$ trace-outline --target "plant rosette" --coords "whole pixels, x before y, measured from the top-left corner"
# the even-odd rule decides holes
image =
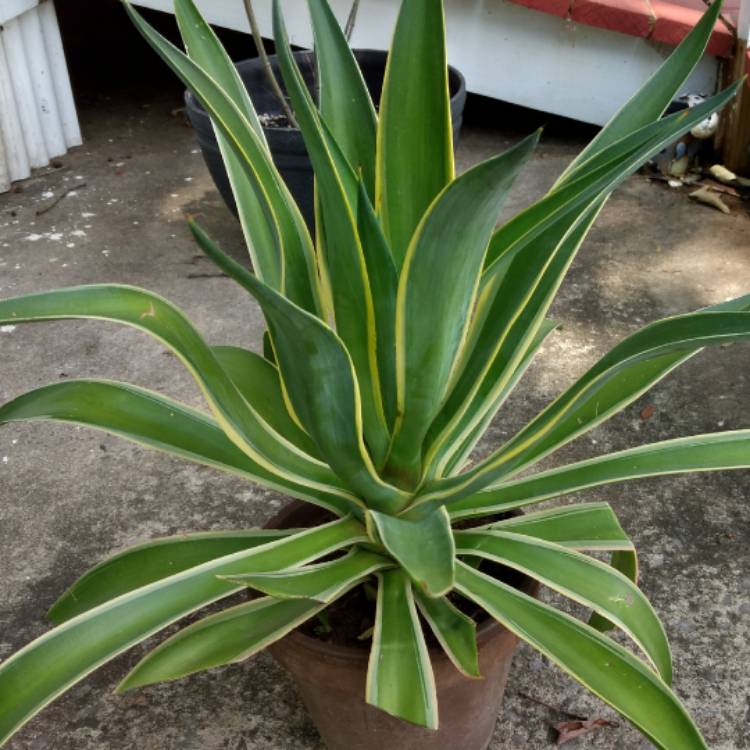
[[[49,610],[55,627],[0,664],[0,745],[54,698],[108,660],[202,607],[248,589],[261,594],[186,626],[145,656],[121,682],[121,692],[249,658],[363,586],[374,592],[374,623],[362,700],[387,714],[431,731],[439,728],[438,700],[427,634],[462,674],[479,677],[476,624],[453,604],[464,600],[536,649],[629,720],[656,746],[670,750],[706,748],[702,734],[672,690],[671,654],[663,626],[637,584],[636,550],[607,503],[576,504],[497,518],[509,511],[603,484],[679,472],[749,468],[750,429],[671,439],[530,474],[526,469],[623,409],[701,348],[750,339],[750,296],[652,323],[619,343],[507,442],[474,464],[467,459],[554,325],[546,317],[551,303],[588,230],[611,192],[648,159],[732,100],[742,81],[688,110],[661,117],[702,55],[721,8],[716,1],[684,41],[538,201],[496,229],[499,210],[539,138],[538,133],[456,177],[454,170],[442,1],[403,0],[395,27],[378,115],[340,27],[325,0],[308,0],[315,39],[320,101],[313,103],[290,49],[278,0],[273,7],[273,24],[281,72],[315,172],[318,231],[313,239],[271,158],[257,115],[234,66],[191,0],[175,0],[186,53],[166,41],[127,5],[138,29],[211,116],[232,188],[254,272],[225,255],[194,220],[189,222],[201,249],[256,300],[265,318],[264,356],[233,346],[210,347],[178,307],[143,289],[106,283],[38,293],[0,301],[0,324],[82,317],[116,321],[147,332],[176,354],[200,386],[210,411],[205,413],[125,382],[72,379],[27,392],[0,407],[0,422],[47,419],[81,423],[242,477],[328,511],[331,519],[306,529],[205,532],[155,540],[119,553],[82,576]],[[593,610],[588,623],[574,618],[494,575],[490,562],[519,573]],[[613,627],[625,632],[635,649],[627,649],[606,633]],[[590,555],[611,552],[611,565]]]

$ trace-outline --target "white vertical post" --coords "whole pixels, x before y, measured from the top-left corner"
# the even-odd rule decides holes
[[[8,189],[9,182],[27,178],[33,168],[46,166],[52,157],[64,154],[68,148],[79,145],[82,141],[53,0],[0,0],[0,193]]]
[[[36,100],[26,57],[19,19],[15,18],[6,22],[2,32],[8,69],[11,73],[10,77],[21,127],[25,140],[29,162],[32,168],[44,166],[49,162],[49,155],[47,151],[41,123],[37,111]]]
[[[0,134],[0,193],[10,189],[10,176],[1,133]]]
[[[747,43],[750,36],[750,0],[740,0],[740,5],[738,21],[738,38]]]
[[[28,178],[31,169],[24,139],[24,135],[19,117],[12,85],[10,70],[6,57],[3,41],[3,34],[0,34],[0,139],[3,143],[5,164],[7,172],[11,181]]]
[[[39,4],[39,13],[43,37],[52,74],[53,81],[66,147],[71,147],[81,145],[82,141],[71,85],[54,5],[53,0],[45,0]]]
[[[39,118],[41,122],[46,149],[49,157],[59,156],[67,152],[51,68],[48,58],[41,26],[38,7],[20,16],[19,19]]]

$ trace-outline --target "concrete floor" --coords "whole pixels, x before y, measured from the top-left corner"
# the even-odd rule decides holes
[[[63,167],[27,181],[22,192],[0,196],[0,297],[89,282],[111,281],[145,286],[182,305],[210,342],[258,347],[263,326],[258,310],[245,293],[200,258],[183,221],[184,212],[196,213],[237,258],[242,255],[240,231],[214,190],[188,128],[170,111],[180,103],[176,95],[143,94],[125,99],[99,100],[81,108],[86,144],[63,159]],[[231,477],[142,449],[109,436],[69,426],[33,424],[0,429],[0,569],[4,574],[0,603],[0,659],[46,630],[44,611],[79,573],[113,552],[156,535],[261,524],[285,499]],[[730,217],[689,202],[686,196],[634,176],[609,203],[571,271],[552,313],[561,325],[488,435],[484,448],[497,445],[618,340],[649,320],[693,309],[750,291],[750,218],[738,204]],[[750,748],[750,478],[747,473],[725,473],[639,482],[587,493],[586,498],[610,501],[642,551],[643,586],[665,622],[675,650],[675,685],[715,750]],[[321,750],[321,743],[289,679],[265,654],[238,665],[119,697],[111,689],[144,650],[140,647],[96,672],[39,715],[7,746],[12,750],[276,750]],[[76,376],[110,377],[145,385],[200,406],[200,393],[176,360],[143,334],[108,323],[65,322],[0,328],[0,402],[45,383]],[[698,356],[613,421],[576,442],[555,459],[560,462],[668,437],[750,426],[748,346],[731,346]],[[491,749],[532,750],[553,745],[550,724],[576,716],[615,718],[613,713],[526,647],[519,648]],[[507,210],[517,210],[547,187],[581,145],[581,132],[551,129]],[[497,129],[467,127],[458,152],[461,168],[508,146],[521,130],[502,115]],[[577,747],[637,750],[650,745],[622,722],[577,741]],[[51,196],[77,185],[75,192],[41,215]]]

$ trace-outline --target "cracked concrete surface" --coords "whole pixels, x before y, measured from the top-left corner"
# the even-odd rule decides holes
[[[258,347],[263,326],[258,309],[240,289],[200,258],[182,218],[185,212],[197,213],[231,253],[242,258],[241,233],[212,186],[188,127],[169,111],[179,106],[179,92],[168,90],[100,100],[81,107],[86,144],[62,159],[64,167],[34,176],[20,192],[0,196],[0,293],[2,297],[75,284],[108,281],[146,286],[181,305],[210,342]],[[0,570],[4,571],[0,606],[0,659],[46,630],[44,611],[77,575],[114,551],[161,534],[262,524],[285,499],[237,479],[79,427],[25,423],[0,429]],[[623,336],[655,318],[690,310],[750,291],[750,217],[738,203],[727,217],[636,175],[609,202],[574,265],[552,311],[560,325],[487,435],[482,450],[498,445]],[[665,623],[675,654],[675,685],[715,750],[750,748],[750,506],[750,475],[736,472],[641,481],[584,493],[573,499],[609,500],[640,548],[645,589]],[[36,717],[7,745],[12,750],[273,750],[321,750],[321,743],[289,679],[268,656],[119,697],[111,689],[145,650],[140,646],[97,671]],[[0,328],[0,402],[34,387],[69,377],[109,377],[144,385],[201,407],[199,391],[174,357],[139,332],[103,322],[61,322]],[[655,440],[750,425],[749,347],[736,345],[699,355],[614,419],[557,454],[558,463]],[[598,701],[530,649],[518,649],[491,750],[533,750],[553,745],[550,725],[571,715],[616,719],[619,725],[579,740],[575,747],[632,750],[651,746]],[[586,134],[568,125],[548,133],[505,213],[517,210],[542,192],[581,146]],[[517,110],[498,109],[492,129],[487,118],[471,118],[458,150],[460,169],[509,145],[526,129]],[[86,185],[40,216],[35,213],[62,190],[84,181]]]

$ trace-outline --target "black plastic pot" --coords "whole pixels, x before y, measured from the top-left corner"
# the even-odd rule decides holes
[[[299,130],[286,127],[263,127],[275,163],[301,210],[309,226],[313,227],[313,174],[311,165]],[[195,130],[202,153],[210,173],[227,206],[236,214],[236,208],[228,179],[209,117],[200,104],[189,91],[185,95],[187,114]],[[238,71],[249,92],[256,109],[260,115],[280,115],[281,108],[268,83],[258,57],[237,63]],[[378,105],[385,71],[387,53],[373,50],[355,50],[354,53],[376,106]],[[458,140],[466,97],[465,81],[461,73],[453,67],[449,67],[449,83],[454,143]],[[313,52],[301,51],[294,54],[309,89],[313,89],[315,65]],[[276,56],[270,56],[270,61],[280,81]]]

